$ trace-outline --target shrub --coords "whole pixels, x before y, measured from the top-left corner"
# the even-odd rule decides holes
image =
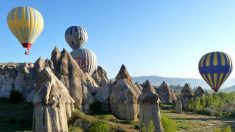
[[[190,99],[189,102],[189,110],[195,112],[210,115],[223,116],[227,116],[232,113],[232,109],[229,109],[225,108],[231,105],[228,105],[234,102],[235,102],[235,93],[227,93],[219,92],[221,93],[216,93],[205,96],[198,97]]]
[[[139,130],[139,122],[137,121],[132,121],[131,125],[132,125],[134,129]]]
[[[177,126],[176,121],[173,120],[169,118],[165,115],[162,115],[161,118],[162,125],[164,130],[164,132],[176,132],[177,130]]]
[[[223,132],[232,132],[232,128],[230,126],[226,126],[228,127],[223,128]]]
[[[22,101],[23,101],[22,94],[21,95],[20,91],[12,89],[10,92],[10,97],[9,95],[10,102],[14,103],[18,103]]]
[[[90,114],[102,114],[102,103],[98,101],[95,102],[91,104],[90,105]]]
[[[232,132],[232,128],[229,126],[224,127],[226,128],[217,128],[213,129],[213,132]]]
[[[107,122],[101,121],[99,121],[93,124],[92,125],[89,129],[88,131],[91,132],[110,132],[111,131],[111,127]]]
[[[150,120],[150,121],[147,125],[147,126],[143,124],[142,125],[141,131],[144,132],[154,132],[155,128],[155,127],[152,120]]]
[[[83,132],[83,130],[79,127],[69,127],[69,132]]]

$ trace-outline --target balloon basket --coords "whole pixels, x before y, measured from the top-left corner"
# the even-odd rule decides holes
[[[25,55],[30,55],[30,53],[27,49],[25,52]]]

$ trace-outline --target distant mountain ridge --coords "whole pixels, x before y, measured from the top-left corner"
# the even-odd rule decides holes
[[[188,78],[173,78],[169,77],[153,76],[141,76],[137,77],[132,77],[133,81],[140,83],[142,83],[146,80],[149,80],[151,83],[152,84],[156,86],[160,86],[160,84],[164,81],[166,81],[169,85],[173,85],[175,86],[177,85],[184,86],[185,83],[189,83],[192,87],[193,88],[199,86],[200,86],[205,89],[208,89],[209,87],[206,82],[202,79]],[[230,87],[234,85],[234,92],[235,90],[235,78],[231,78],[233,79],[229,79],[222,85],[221,89],[222,87],[222,89]]]
[[[235,90],[235,85],[231,86],[227,88],[221,90],[223,91],[226,92],[234,92]]]

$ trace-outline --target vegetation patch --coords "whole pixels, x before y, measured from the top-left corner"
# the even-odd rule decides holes
[[[111,127],[110,124],[104,121],[98,121],[95,123],[91,125],[93,126],[90,127],[88,131],[91,132],[110,132],[111,131]]]
[[[218,117],[225,116],[229,117],[233,117],[234,119],[235,103],[235,93],[225,93],[221,92],[219,93],[211,94],[207,96],[204,96],[193,98],[189,101],[189,110],[194,112],[203,114],[208,115],[212,115]]]
[[[21,92],[17,90],[12,89],[10,92],[10,94],[9,98],[11,102],[12,103],[16,103],[23,102],[23,100]]]
[[[33,105],[30,103],[21,102],[19,103],[12,103],[11,100],[5,98],[1,98],[0,101],[0,131],[3,132],[23,131],[32,131],[33,112]]]
[[[175,120],[174,122],[174,120],[169,118],[169,117],[165,115],[161,115],[161,121],[163,128],[165,132],[176,132],[177,130],[177,124]]]

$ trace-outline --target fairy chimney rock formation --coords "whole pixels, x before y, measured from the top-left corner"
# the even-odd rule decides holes
[[[35,95],[33,99],[34,108],[33,129],[34,132],[68,132],[68,130],[67,119],[71,117],[71,114],[74,107],[73,104],[74,104],[74,100],[73,100],[64,84],[60,81],[57,78],[49,67],[47,67],[39,73],[40,80],[38,81],[42,84],[38,87],[38,90]]]
[[[158,87],[157,92],[160,98],[161,103],[166,104],[172,103],[171,104],[176,102],[176,98],[177,99],[175,94],[172,88],[171,89],[165,81],[163,81],[159,88]]]
[[[104,86],[105,85],[109,82],[107,75],[107,73],[102,67],[98,66],[98,67],[92,75],[93,78],[100,87]]]
[[[182,103],[180,97],[177,97],[177,99],[175,107],[175,112],[179,114],[183,113],[182,112]]]
[[[188,110],[188,103],[190,99],[194,97],[194,93],[191,87],[187,82],[181,91],[181,97],[182,105],[184,110]]]
[[[110,104],[112,114],[113,114],[120,119],[133,120],[137,119],[138,109],[138,105],[137,101],[139,96],[141,92],[139,88],[133,83],[129,74],[125,66],[123,64],[115,80],[111,85]]]
[[[151,85],[148,80],[141,86],[143,87],[142,92],[138,100],[139,106],[140,104],[139,122],[140,130],[141,130],[148,127],[149,124],[152,120],[152,122],[154,125],[154,132],[163,132],[163,129],[161,123],[160,111],[159,104],[160,100],[155,90]],[[142,126],[144,125],[145,127]]]
[[[199,86],[200,87],[197,87],[194,93],[195,93],[195,97],[204,96],[205,96],[206,93],[205,92],[203,88]]]
[[[131,78],[124,64],[123,63],[116,77],[115,78],[116,80],[123,79],[131,80]]]
[[[84,77],[84,75],[82,71],[75,60],[73,58],[64,48],[60,54],[59,49],[55,48],[52,52],[51,57],[51,59],[54,65],[55,70],[55,74],[58,78],[67,88],[70,94],[74,100],[75,102],[75,107],[77,108],[81,108],[83,96],[82,83],[82,81]]]

